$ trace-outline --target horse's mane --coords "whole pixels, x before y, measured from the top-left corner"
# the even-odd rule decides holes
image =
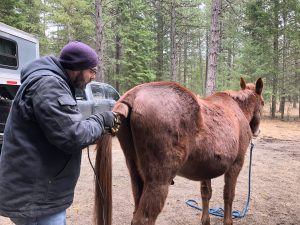
[[[245,89],[245,90],[234,91],[230,90],[222,92],[228,95],[234,99],[235,100],[239,102],[244,102],[246,101],[251,97],[255,96],[253,92],[249,89]]]

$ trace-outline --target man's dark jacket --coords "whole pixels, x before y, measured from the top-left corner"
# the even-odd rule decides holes
[[[84,120],[78,109],[74,94],[74,90],[66,73],[57,59],[53,57],[44,57],[29,64],[21,72],[21,85],[15,98],[8,118],[4,133],[4,139],[0,161],[0,215],[11,217],[37,217],[62,211],[72,204],[75,186],[80,172],[81,150],[94,142],[104,131],[102,117],[94,115]]]

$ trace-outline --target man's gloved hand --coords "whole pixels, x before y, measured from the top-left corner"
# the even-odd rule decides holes
[[[118,113],[114,112],[113,113],[115,117],[114,120],[114,125],[111,129],[111,133],[114,137],[116,134],[119,130],[121,123],[120,115]]]
[[[115,116],[114,116],[113,112],[109,111],[105,111],[98,114],[98,115],[102,117],[103,119],[103,125],[106,130],[110,130],[113,126],[114,124],[114,120]]]
[[[118,114],[114,112],[109,111],[105,111],[98,114],[98,116],[102,117],[103,119],[103,125],[106,131],[107,131],[113,135],[113,136],[118,132],[120,125],[120,118]]]

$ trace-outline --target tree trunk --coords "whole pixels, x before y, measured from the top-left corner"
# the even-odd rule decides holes
[[[177,72],[176,68],[177,60],[176,40],[176,0],[172,0],[171,5],[171,32],[170,36],[171,42],[171,79],[172,81],[176,81],[177,77]]]
[[[298,97],[297,95],[298,100],[299,114],[299,119],[300,117],[300,71],[299,73],[300,69],[300,58],[298,58],[299,56],[299,52],[297,51],[295,55],[296,62],[295,65],[295,83],[294,81],[296,88],[298,85]],[[297,88],[296,89],[297,91]]]
[[[279,37],[279,4],[278,0],[275,0],[274,4],[274,29],[275,31],[273,39],[273,48],[274,52],[273,54],[274,72],[272,82],[272,93],[271,112],[271,117],[274,118],[275,118],[276,108],[276,101],[278,89],[278,85],[279,57],[279,45],[278,41]]]
[[[294,94],[292,99],[293,103],[293,108],[296,108],[297,106],[298,98],[297,94]]]
[[[285,100],[286,100],[285,96],[282,96],[280,100],[280,108],[281,120],[285,119],[284,118],[285,104]]]
[[[97,0],[95,1],[96,13],[96,37],[96,50],[98,57],[99,62],[97,66],[97,68],[96,81],[103,82],[105,81],[104,72],[103,52],[103,47],[104,49],[103,42],[103,30],[102,13],[102,0]]]
[[[67,39],[68,41],[67,42],[73,41],[72,34],[71,35],[71,30],[70,26],[72,25],[68,24],[67,25]]]
[[[280,108],[281,120],[285,119],[284,118],[285,107],[286,97],[285,83],[286,63],[286,49],[288,49],[286,37],[285,31],[286,23],[286,9],[284,8],[282,16],[283,24],[283,40],[282,59],[282,81],[280,82],[281,86],[281,91]],[[286,5],[285,0],[283,2],[283,7],[287,6]]]
[[[121,59],[121,38],[119,34],[117,34],[115,38],[115,59],[116,63],[115,68],[116,69],[115,72],[117,77],[119,77],[121,71],[121,67],[120,63]],[[116,89],[119,93],[120,89],[120,85],[118,79],[116,82]]]
[[[177,57],[176,63],[177,61],[176,65],[177,69],[176,81],[180,83],[181,83],[183,79],[182,78],[182,72],[181,74],[182,68],[181,70],[183,62],[182,57],[182,46],[180,45],[176,45],[177,52],[177,56],[176,59]]]
[[[296,108],[298,100],[300,101],[300,68],[300,58],[298,58],[300,54],[299,52],[300,51],[296,49],[294,53],[294,83],[294,87],[296,91],[293,96],[293,108]],[[300,104],[299,106],[299,119],[300,117]],[[297,92],[298,90],[298,94]]]
[[[212,14],[211,25],[210,42],[209,47],[208,68],[207,78],[206,91],[206,96],[213,94],[216,90],[216,85],[217,61],[219,52],[220,34],[219,19],[221,12],[221,0],[213,0],[212,5]]]
[[[203,85],[202,86],[201,91],[201,95],[204,95],[205,92],[204,92],[205,84],[205,79],[203,70],[203,66],[202,51],[201,44],[202,46],[200,35],[199,33],[198,47],[199,57],[200,74],[200,78],[201,80]]]
[[[206,50],[205,55],[206,53],[205,58],[206,59],[205,66],[205,77],[203,85],[203,95],[207,94],[206,93],[207,80],[208,74],[208,58],[209,52],[208,54],[209,48],[209,33],[207,28],[206,30]]]
[[[228,71],[226,79],[226,89],[229,88],[231,82],[229,81],[231,81],[232,65],[232,59],[233,57],[231,45],[228,49],[227,59],[227,63]]]
[[[163,57],[164,46],[163,42],[164,32],[164,24],[162,12],[162,1],[160,0],[156,1],[155,2],[156,15],[157,25],[157,32],[156,37],[157,47],[156,51],[157,53],[156,64],[157,62],[156,71],[156,80],[159,80],[157,81],[163,80],[163,66],[164,62]]]
[[[184,43],[184,47],[183,45],[184,51],[184,59],[183,61],[184,65],[183,78],[183,82],[186,87],[187,83],[187,72],[188,68],[187,57],[188,59],[187,54],[188,45],[187,42],[187,29],[185,30]]]

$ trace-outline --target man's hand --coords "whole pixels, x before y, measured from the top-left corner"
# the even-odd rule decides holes
[[[119,129],[121,123],[119,114],[115,112],[107,111],[103,112],[100,113],[100,114],[103,119],[103,125],[106,131],[110,133],[114,136],[115,136]]]
[[[110,131],[110,133],[114,136],[115,136],[119,129],[121,124],[120,115],[118,113],[114,112],[113,111],[114,117],[114,124]]]

